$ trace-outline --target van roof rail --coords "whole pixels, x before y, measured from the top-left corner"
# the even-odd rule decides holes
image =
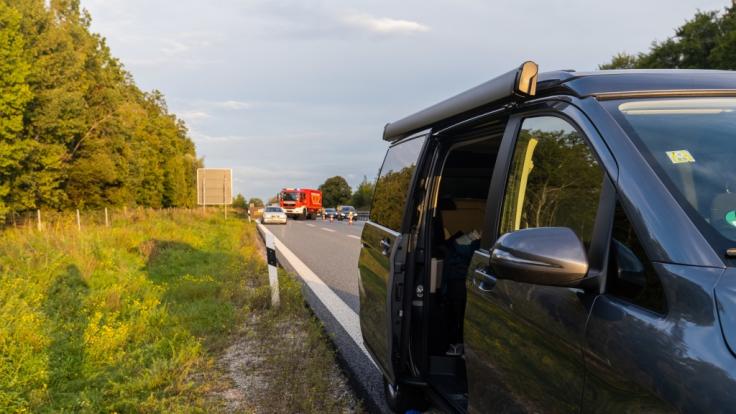
[[[432,125],[487,104],[508,99],[533,97],[536,93],[538,70],[538,65],[531,61],[527,61],[517,68],[448,99],[394,122],[387,124],[384,129],[383,140],[394,141],[407,137]]]

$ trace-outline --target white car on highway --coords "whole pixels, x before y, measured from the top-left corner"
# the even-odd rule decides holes
[[[278,206],[269,206],[265,208],[261,220],[263,224],[275,223],[276,224],[286,224],[287,220],[286,214],[282,208]]]

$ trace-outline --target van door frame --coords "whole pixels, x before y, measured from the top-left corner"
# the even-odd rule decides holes
[[[391,144],[391,147],[413,139],[424,137],[425,141],[417,159],[417,165],[412,177],[402,215],[402,223],[395,241],[391,248],[389,277],[387,291],[387,307],[388,321],[387,332],[389,360],[389,366],[385,368],[377,364],[387,379],[392,383],[397,383],[397,378],[404,380],[404,372],[402,368],[406,367],[408,331],[412,328],[408,317],[412,294],[407,294],[407,286],[413,286],[414,273],[416,238],[412,237],[412,225],[415,214],[424,214],[424,210],[417,212],[416,207],[418,202],[423,202],[417,200],[417,190],[419,182],[433,157],[428,160],[427,154],[434,154],[434,149],[431,128]],[[427,181],[424,181],[424,191],[426,192]],[[372,225],[384,227],[372,222],[368,222]],[[372,355],[371,350],[366,347]]]
[[[480,247],[474,254],[489,258],[492,245],[500,235],[498,233],[508,177],[514,150],[523,121],[528,118],[540,116],[553,116],[567,121],[580,132],[596,157],[604,173],[603,187],[595,222],[596,231],[593,236],[592,247],[588,252],[600,259],[590,263],[589,284],[583,285],[579,288],[589,292],[590,298],[588,305],[588,319],[593,305],[605,285],[605,269],[600,268],[607,258],[607,246],[601,242],[610,238],[610,228],[612,221],[610,216],[615,200],[614,184],[618,179],[619,170],[617,163],[610,150],[597,129],[582,109],[575,105],[575,100],[568,97],[549,97],[524,104],[517,108],[510,115],[496,162],[486,207],[486,219],[485,228]],[[467,278],[468,283],[473,284],[472,278]],[[588,330],[586,321],[583,331]],[[581,348],[580,358],[584,361]],[[472,381],[468,378],[469,389]],[[469,399],[469,409],[473,402]],[[474,271],[472,264],[469,273]]]
[[[431,310],[428,274],[431,261],[433,235],[432,231],[434,211],[441,184],[441,177],[447,158],[454,148],[489,139],[491,123],[497,120],[503,125],[499,134],[499,147],[496,162],[501,153],[501,147],[508,130],[509,117],[507,111],[493,111],[485,116],[481,116],[471,122],[461,121],[462,129],[448,128],[430,136],[433,147],[427,170],[428,179],[424,201],[423,216],[420,221],[416,244],[416,255],[412,261],[413,265],[420,264],[424,267],[420,269],[414,268],[412,286],[423,285],[424,294],[420,298],[414,291],[407,303],[407,312],[412,312],[407,320],[420,322],[421,327],[417,328],[408,327],[404,330],[405,334],[402,344],[409,354],[413,383],[427,385],[423,375],[427,373],[429,368],[429,316],[427,312]],[[482,225],[486,226],[487,214]],[[415,335],[410,342],[408,336]]]

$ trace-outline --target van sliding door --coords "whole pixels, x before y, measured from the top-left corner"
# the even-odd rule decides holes
[[[387,377],[393,381],[394,377],[392,355],[394,351],[392,341],[392,331],[394,323],[394,295],[398,299],[402,292],[394,292],[394,275],[403,274],[406,260],[406,240],[402,235],[402,224],[404,220],[408,196],[414,180],[418,161],[426,140],[426,135],[403,140],[391,146],[387,153],[376,184],[369,221],[365,225],[362,235],[362,246],[359,262],[360,323],[365,345]]]

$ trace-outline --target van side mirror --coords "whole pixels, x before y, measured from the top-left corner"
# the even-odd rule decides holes
[[[508,279],[525,283],[553,286],[573,286],[585,278],[589,266],[585,249],[581,241],[571,229],[559,227],[542,227],[525,229],[505,234],[498,239],[491,252],[490,265],[494,272],[496,277],[500,279]]]

